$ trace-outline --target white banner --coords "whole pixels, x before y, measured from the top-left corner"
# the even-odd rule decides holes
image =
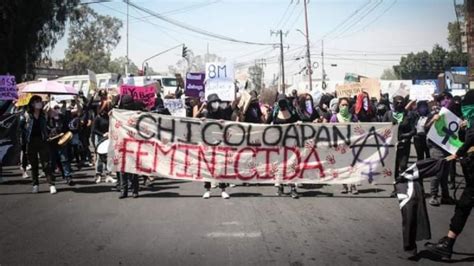
[[[110,143],[108,157],[109,168],[115,171],[197,181],[264,183],[357,183],[365,180],[371,182],[378,180],[392,183],[395,163],[396,151],[395,145],[398,127],[388,123],[319,124],[311,123],[275,125],[254,124],[213,120],[202,120],[190,118],[179,118],[155,114],[114,109],[110,121]]]
[[[185,100],[183,99],[165,99],[163,100],[164,104],[164,107],[168,109],[172,116],[181,117],[186,117],[186,113]]]
[[[205,94],[206,99],[210,94],[217,94],[222,101],[233,101],[235,98],[234,72],[234,68],[232,64],[228,63],[206,63]]]
[[[427,137],[431,140],[449,153],[454,154],[463,144],[458,135],[460,127],[462,120],[446,108],[443,107],[439,113],[440,117],[431,127],[428,133]]]
[[[432,84],[425,84],[421,85],[415,84],[411,86],[410,93],[410,98],[411,100],[424,101],[429,101],[433,100],[433,93],[435,92],[436,86]]]

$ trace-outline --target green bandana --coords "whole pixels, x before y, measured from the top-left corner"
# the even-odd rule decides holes
[[[351,115],[347,106],[343,107],[341,107],[337,116],[339,122],[350,122],[351,120]]]
[[[470,104],[472,105],[463,105],[461,108],[463,117],[467,120],[468,126],[466,127],[471,128],[472,124],[471,124],[474,119],[474,104]]]
[[[393,112],[392,115],[393,117],[397,122],[399,125],[403,120],[404,116],[404,112]]]

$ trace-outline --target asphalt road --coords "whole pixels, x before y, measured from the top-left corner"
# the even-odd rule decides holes
[[[228,200],[221,199],[218,188],[213,190],[213,198],[206,200],[201,198],[204,190],[202,184],[165,179],[155,180],[153,188],[142,187],[139,199],[130,198],[119,200],[118,195],[111,184],[94,184],[92,168],[74,173],[77,186],[69,187],[62,181],[57,185],[58,194],[51,196],[43,178],[39,194],[31,194],[31,181],[22,179],[18,170],[12,167],[4,169],[4,181],[0,186],[0,265],[276,265],[443,265],[423,250],[424,241],[419,243],[419,260],[415,262],[406,260],[402,249],[401,218],[397,200],[388,197],[393,187],[389,184],[359,186],[360,195],[340,195],[341,186],[328,186],[300,189],[302,197],[297,200],[287,197],[277,197],[273,186],[238,187],[227,189],[232,198]],[[462,236],[457,240],[453,261],[458,265],[474,265],[474,221],[471,217]],[[434,240],[446,234],[454,206],[433,207],[428,206]],[[426,181],[425,188],[430,188]]]

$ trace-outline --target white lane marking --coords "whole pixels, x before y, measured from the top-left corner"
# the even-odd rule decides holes
[[[233,233],[225,232],[212,232],[207,234],[207,237],[214,238],[256,238],[261,237],[261,233],[259,232],[231,232]]]

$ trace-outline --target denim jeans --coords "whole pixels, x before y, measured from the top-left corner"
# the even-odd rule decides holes
[[[67,146],[63,146],[63,147],[55,145],[51,147],[51,151],[50,155],[51,159],[50,158],[51,165],[54,169],[55,166],[59,166],[62,176],[65,179],[70,179],[72,174],[72,172],[70,162],[68,157]]]

